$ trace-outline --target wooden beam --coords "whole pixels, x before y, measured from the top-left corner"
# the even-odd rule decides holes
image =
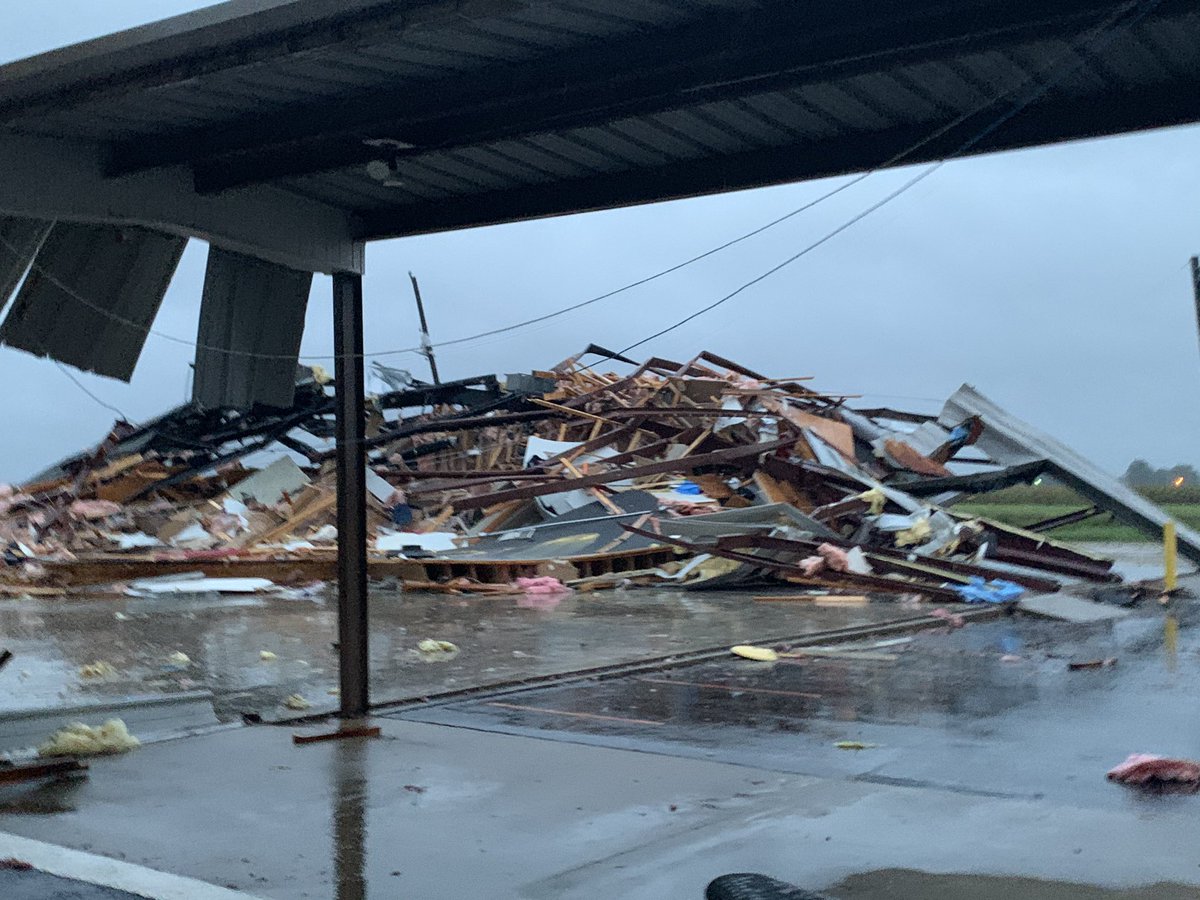
[[[793,436],[770,442],[736,447],[676,460],[662,460],[638,466],[614,469],[577,478],[542,484],[528,485],[478,497],[463,498],[454,504],[457,511],[479,508],[512,499],[525,499],[662,473],[687,473],[703,467],[745,462],[758,456],[794,444],[798,438]]]

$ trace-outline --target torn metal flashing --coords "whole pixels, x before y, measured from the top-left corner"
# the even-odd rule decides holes
[[[1164,511],[1065,445],[1009,413],[968,385],[962,385],[946,403],[938,421],[943,427],[952,428],[972,417],[979,417],[984,426],[975,444],[999,464],[1016,465],[1045,461],[1052,475],[1095,504],[1112,513],[1115,518],[1153,537],[1159,537],[1165,524],[1173,519]],[[1200,562],[1200,533],[1180,523],[1176,523],[1176,533],[1181,552],[1194,561]]]

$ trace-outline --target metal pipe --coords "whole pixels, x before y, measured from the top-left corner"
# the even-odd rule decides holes
[[[414,274],[410,271],[409,276],[411,281],[420,321],[422,354],[426,357],[431,370],[432,380],[435,385],[440,384],[440,380],[429,332],[423,303],[418,283]]]
[[[347,717],[364,716],[368,711],[369,693],[367,532],[365,422],[364,412],[365,390],[363,355],[363,300],[361,275],[336,272],[333,277],[333,290],[335,365],[335,424],[336,446],[338,558],[338,625],[341,714]]]

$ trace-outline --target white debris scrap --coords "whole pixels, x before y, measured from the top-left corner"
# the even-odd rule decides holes
[[[375,539],[375,549],[380,552],[401,551],[408,547],[415,547],[427,552],[438,552],[458,549],[453,534],[448,532],[413,533],[407,532],[387,532],[381,531]]]
[[[217,593],[244,594],[263,592],[273,590],[278,587],[273,581],[264,578],[200,577],[186,575],[177,577],[139,579],[131,582],[125,593],[130,596],[144,597],[168,594]]]

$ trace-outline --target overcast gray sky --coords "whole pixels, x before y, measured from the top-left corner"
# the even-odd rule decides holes
[[[779,376],[813,375],[822,389],[865,394],[864,401],[931,411],[964,380],[1118,474],[1137,455],[1157,464],[1198,463],[1200,360],[1186,259],[1200,250],[1200,128],[1189,127],[951,162],[887,207],[724,306],[638,351],[682,358],[706,348]],[[826,181],[371,245],[366,281],[368,353],[414,345],[418,336],[406,271],[419,277],[435,341],[483,331],[590,297],[667,267],[801,205],[836,183]],[[617,349],[654,332],[759,274],[879,199],[913,174],[913,169],[878,174],[785,224],[669,277],[529,330],[438,353],[443,378],[547,367],[592,341]],[[114,418],[49,362],[0,347],[6,435],[0,442],[0,479],[17,480],[102,436]],[[0,59],[6,61],[202,6],[187,0],[55,0],[40,4],[11,4],[0,39]],[[131,385],[70,370],[89,390],[136,421],[185,400],[190,357],[177,345],[151,335]],[[194,341],[206,248],[191,242],[155,324],[157,330]],[[320,356],[332,352],[329,283],[315,280],[302,353]],[[425,374],[423,360],[403,354],[382,360]]]

